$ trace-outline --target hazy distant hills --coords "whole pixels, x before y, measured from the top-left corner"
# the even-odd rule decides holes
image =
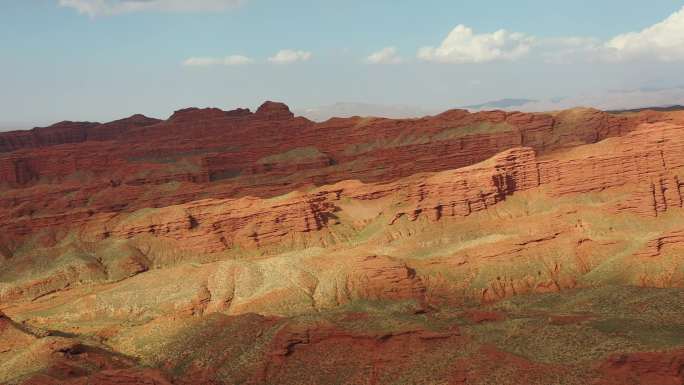
[[[631,109],[613,110],[607,111],[613,113],[636,112],[640,112],[646,110],[651,110],[663,112],[674,111],[679,111],[684,110],[684,105],[674,105],[670,106],[647,107]]]
[[[314,121],[324,121],[332,117],[372,116],[399,119],[397,118],[411,118],[437,114],[445,109],[433,108],[426,108],[417,106],[405,105],[388,105],[369,103],[343,102],[339,102],[334,104],[296,110],[294,114],[302,116]],[[453,106],[456,108],[461,108],[473,110],[483,110],[508,109],[536,102],[535,100],[518,98],[506,98],[477,104],[462,106]]]
[[[506,98],[477,104],[463,106],[463,108],[476,110],[497,109],[506,109],[514,107],[522,106],[528,103],[536,102],[536,100],[529,99],[515,98]]]
[[[401,105],[389,105],[366,103],[340,102],[334,104],[296,110],[294,111],[296,115],[303,116],[314,121],[324,121],[332,117],[373,116],[391,118],[407,118],[418,117],[435,114],[441,112],[437,109],[429,109],[417,106]]]

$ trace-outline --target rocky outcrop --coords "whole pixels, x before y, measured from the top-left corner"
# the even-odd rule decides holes
[[[620,354],[614,355],[605,360],[598,368],[603,377],[595,382],[596,385],[677,385],[684,384],[684,350],[676,350],[669,352],[663,352]]]
[[[219,120],[231,117],[241,117],[250,116],[251,114],[250,109],[238,109],[231,111],[226,111],[216,108],[185,108],[174,112],[167,122],[168,123],[181,124],[187,124],[189,129],[193,129],[195,124],[215,120]]]
[[[466,216],[474,212],[483,210],[505,199],[505,197],[519,191],[535,188],[539,185],[539,180],[534,151],[529,148],[521,148],[507,151],[482,164],[451,171],[441,172],[427,177],[418,181],[412,180],[408,183],[398,183],[393,185],[395,194],[405,195],[404,202],[408,209],[400,209],[395,215],[390,224],[405,215],[411,220],[415,220],[422,215],[426,215],[432,220],[438,220],[443,216],[451,217],[456,216]]]
[[[270,259],[251,261],[224,261],[195,266],[184,265],[131,274],[131,278],[108,283],[108,289],[96,296],[84,296],[64,307],[63,312],[39,318],[40,324],[47,325],[63,319],[86,320],[99,318],[134,319],[149,317],[183,315],[206,315],[219,312],[237,315],[251,313],[281,316],[290,316],[331,309],[357,301],[412,301],[417,308],[425,304],[425,284],[415,271],[404,262],[388,256],[348,256],[293,257],[289,262]],[[50,303],[48,296],[66,288],[66,286],[48,286],[45,282],[31,281],[30,291],[20,282],[0,293],[0,300],[7,303],[29,300]],[[69,282],[74,289],[84,285],[95,285],[99,282],[90,277],[73,277]],[[60,278],[57,274],[49,277],[54,280]],[[177,280],[178,275],[185,278],[181,281]]]
[[[185,248],[207,253],[222,251],[231,248],[239,247],[254,249],[291,242],[297,242],[298,235],[322,231],[334,217],[335,206],[323,196],[313,195],[279,202],[250,198],[243,198],[236,200],[203,200],[179,206],[172,206],[132,215],[134,219],[110,220],[104,223],[94,238],[105,239],[111,237],[115,239],[127,239],[142,235],[151,235],[157,237],[171,238],[181,242]]]
[[[64,121],[48,127],[36,128],[29,131],[17,131],[0,133],[0,153],[33,148],[84,142],[90,140],[98,141],[119,139],[124,135],[137,128],[150,126],[159,123],[160,120],[146,117],[143,115],[137,114],[127,118],[118,120],[103,124],[87,122],[76,122]]]
[[[98,141],[115,140],[123,138],[124,136],[141,129],[152,126],[161,122],[161,119],[151,118],[138,113],[129,117],[102,124],[94,127],[88,130],[85,140],[90,141]]]
[[[56,384],[88,384],[92,383],[105,384],[169,384],[159,370],[141,369],[127,369],[135,366],[135,361],[99,348],[84,344],[75,339],[52,334],[60,334],[14,322],[0,311],[0,380],[4,384],[28,384],[33,385]]]
[[[617,210],[629,210],[643,215],[656,216],[671,207],[682,207],[683,192],[680,175],[684,172],[684,130],[682,126],[666,124],[654,124],[641,128],[622,137],[570,151],[559,159],[540,161],[539,167],[540,183],[547,186],[556,195],[598,192],[606,190],[635,186],[629,198],[617,204]]]
[[[684,248],[684,230],[679,230],[677,231],[672,231],[657,237],[648,241],[646,245],[633,256],[641,258],[653,258],[661,256],[661,253],[666,249],[677,247]]]
[[[88,130],[98,126],[98,123],[64,121],[45,128],[35,128],[29,131],[17,131],[4,133],[0,134],[0,152],[9,152],[24,148],[30,148],[69,143],[79,143],[86,140]]]
[[[366,334],[337,329],[333,325],[325,324],[307,325],[303,326],[297,325],[282,328],[274,338],[271,353],[274,358],[282,360],[291,355],[296,353],[297,349],[305,349],[310,348],[314,345],[335,342],[345,344],[354,341],[379,346],[384,344],[391,340],[411,340],[427,342],[433,340],[448,340],[459,337],[460,335],[457,325],[443,332],[432,332],[425,330],[410,330],[386,333]]]
[[[400,299],[413,299],[422,300],[425,292],[425,286],[414,270],[405,264],[388,257],[378,256],[357,257],[351,264],[352,270],[351,279],[345,283],[348,289],[355,292],[351,294],[361,298],[374,300],[381,299],[395,300]]]
[[[285,120],[294,118],[294,114],[290,110],[288,106],[283,103],[268,101],[260,106],[255,113],[255,117],[262,119],[271,120]]]

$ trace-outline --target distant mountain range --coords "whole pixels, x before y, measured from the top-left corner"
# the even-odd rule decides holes
[[[684,110],[684,105],[673,105],[671,106],[665,106],[649,107],[637,108],[633,109],[611,110],[606,112],[616,113],[633,112],[639,112],[647,110],[651,110],[663,112],[672,111],[679,111]]]
[[[488,101],[483,103],[463,106],[462,108],[477,110],[490,109],[505,109],[513,107],[522,106],[528,103],[536,102],[536,100],[528,99],[509,98],[499,99],[500,100]]]
[[[303,116],[314,121],[324,121],[334,117],[370,116],[390,118],[411,118],[437,114],[442,111],[438,109],[429,109],[415,106],[403,105],[387,105],[367,103],[339,102],[334,104],[295,110],[296,115]]]
[[[638,106],[639,95],[633,100],[621,98],[616,102],[610,102],[610,98],[598,96],[591,96],[571,98],[559,98],[540,101],[531,99],[519,98],[507,98],[489,101],[481,103],[453,107],[477,111],[502,109],[507,110],[517,110],[527,112],[539,112],[565,109],[580,106],[589,106],[612,113],[631,112],[638,112],[646,110],[665,111],[673,111],[684,110],[684,104],[658,104],[661,100],[650,93],[644,97],[644,101],[652,103],[644,103],[645,107]],[[356,116],[370,116],[396,119],[407,118],[415,118],[439,114],[449,108],[429,108],[407,105],[388,105],[369,103],[345,102],[340,102],[332,104],[309,108],[294,109],[295,115],[305,117],[313,121],[320,122],[336,117],[344,118]],[[35,127],[48,125],[44,123],[8,122],[0,122],[0,132],[19,130],[25,130]],[[664,98],[678,99],[679,95],[668,95]],[[613,95],[623,95],[614,91]],[[636,104],[636,108],[628,108]]]
[[[333,117],[371,116],[397,119],[402,118],[412,118],[433,115],[443,112],[446,108],[428,108],[406,105],[388,105],[368,103],[344,102],[340,102],[334,104],[295,110],[296,115],[303,116],[314,121],[324,121]],[[508,109],[536,102],[536,100],[526,99],[507,98],[482,103],[457,107],[472,110],[483,110]]]

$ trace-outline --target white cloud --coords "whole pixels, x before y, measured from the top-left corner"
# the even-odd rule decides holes
[[[574,37],[542,39],[535,48],[539,49],[546,62],[555,64],[582,61],[597,62],[595,61],[614,62],[642,59],[668,62],[684,60],[684,7],[664,20],[644,29],[639,32],[630,32],[618,35],[606,41],[593,38],[586,38]]]
[[[607,58],[615,60],[625,60],[642,57],[651,57],[663,61],[671,61],[684,60],[684,6],[679,11],[675,12],[663,21],[655,24],[638,32],[631,32],[619,35],[605,43]]]
[[[226,66],[232,66],[245,65],[253,62],[253,60],[248,57],[241,55],[233,55],[222,58],[208,57],[192,57],[187,59],[183,62],[183,66],[194,67],[205,67],[221,65]]]
[[[524,56],[534,50],[546,63],[555,64],[582,62],[612,62],[642,59],[667,62],[684,61],[684,6],[664,20],[637,32],[624,33],[607,40],[602,40],[590,37],[537,38],[523,34],[501,30],[491,33],[476,34],[471,28],[460,25],[453,29],[438,47],[424,47],[419,50],[418,57],[426,61],[446,63],[481,63],[498,60],[514,60]]]
[[[402,62],[402,58],[398,56],[397,51],[395,47],[385,47],[379,51],[375,52],[367,57],[366,60],[368,63],[375,64],[396,64]]]
[[[268,61],[279,64],[287,64],[299,61],[308,61],[312,57],[312,53],[310,52],[298,50],[298,51],[287,49],[278,51],[274,56],[268,58]]]
[[[242,4],[246,0],[136,0],[59,0],[59,5],[63,7],[68,7],[76,9],[79,13],[88,15],[92,17],[108,15],[113,15],[125,13],[147,11],[185,12],[198,11],[219,11]]]
[[[502,29],[492,33],[475,34],[472,29],[463,25],[458,25],[449,34],[438,47],[422,47],[418,53],[418,58],[427,61],[462,64],[467,63],[480,63],[498,60],[515,60],[527,54],[530,50],[535,40],[533,37],[520,33],[507,31]]]

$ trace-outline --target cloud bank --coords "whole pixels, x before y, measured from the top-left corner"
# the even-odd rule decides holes
[[[312,52],[297,50],[283,49],[278,52],[273,56],[268,58],[268,61],[278,64],[289,64],[291,63],[310,60],[312,56]]]
[[[366,62],[373,64],[397,64],[403,62],[402,58],[398,56],[397,49],[394,47],[386,47],[370,55],[366,58]]]
[[[509,32],[502,29],[492,33],[477,34],[470,28],[461,24],[454,28],[438,47],[427,46],[420,49],[418,53],[418,58],[427,61],[445,63],[465,64],[470,63],[481,63],[499,60],[512,60],[522,57],[530,51],[535,40],[533,37],[517,32]]]
[[[502,60],[515,60],[526,56],[532,52],[536,52],[548,63],[552,64],[572,62],[579,60],[597,62],[620,62],[634,60],[645,60],[669,62],[684,61],[684,6],[664,20],[640,31],[623,33],[603,41],[593,37],[573,37],[541,38],[517,32],[509,32],[503,29],[490,33],[476,33],[470,28],[462,24],[455,27],[437,47],[429,46],[420,48],[417,55],[419,59],[430,62],[457,64],[480,63]]]
[[[242,4],[246,0],[141,0],[59,0],[59,6],[73,8],[81,14],[87,15],[91,17],[114,15],[126,13],[149,11],[177,12],[219,11],[234,7]]]
[[[248,57],[241,55],[231,55],[223,58],[207,57],[192,57],[185,60],[181,65],[188,67],[199,67],[222,66],[236,66],[245,65],[253,62],[253,60]]]
[[[679,11],[675,12],[663,21],[653,25],[638,32],[631,32],[619,35],[606,42],[604,46],[610,58],[620,60],[628,60],[643,57],[651,57],[663,61],[675,61],[684,60],[684,6]]]

